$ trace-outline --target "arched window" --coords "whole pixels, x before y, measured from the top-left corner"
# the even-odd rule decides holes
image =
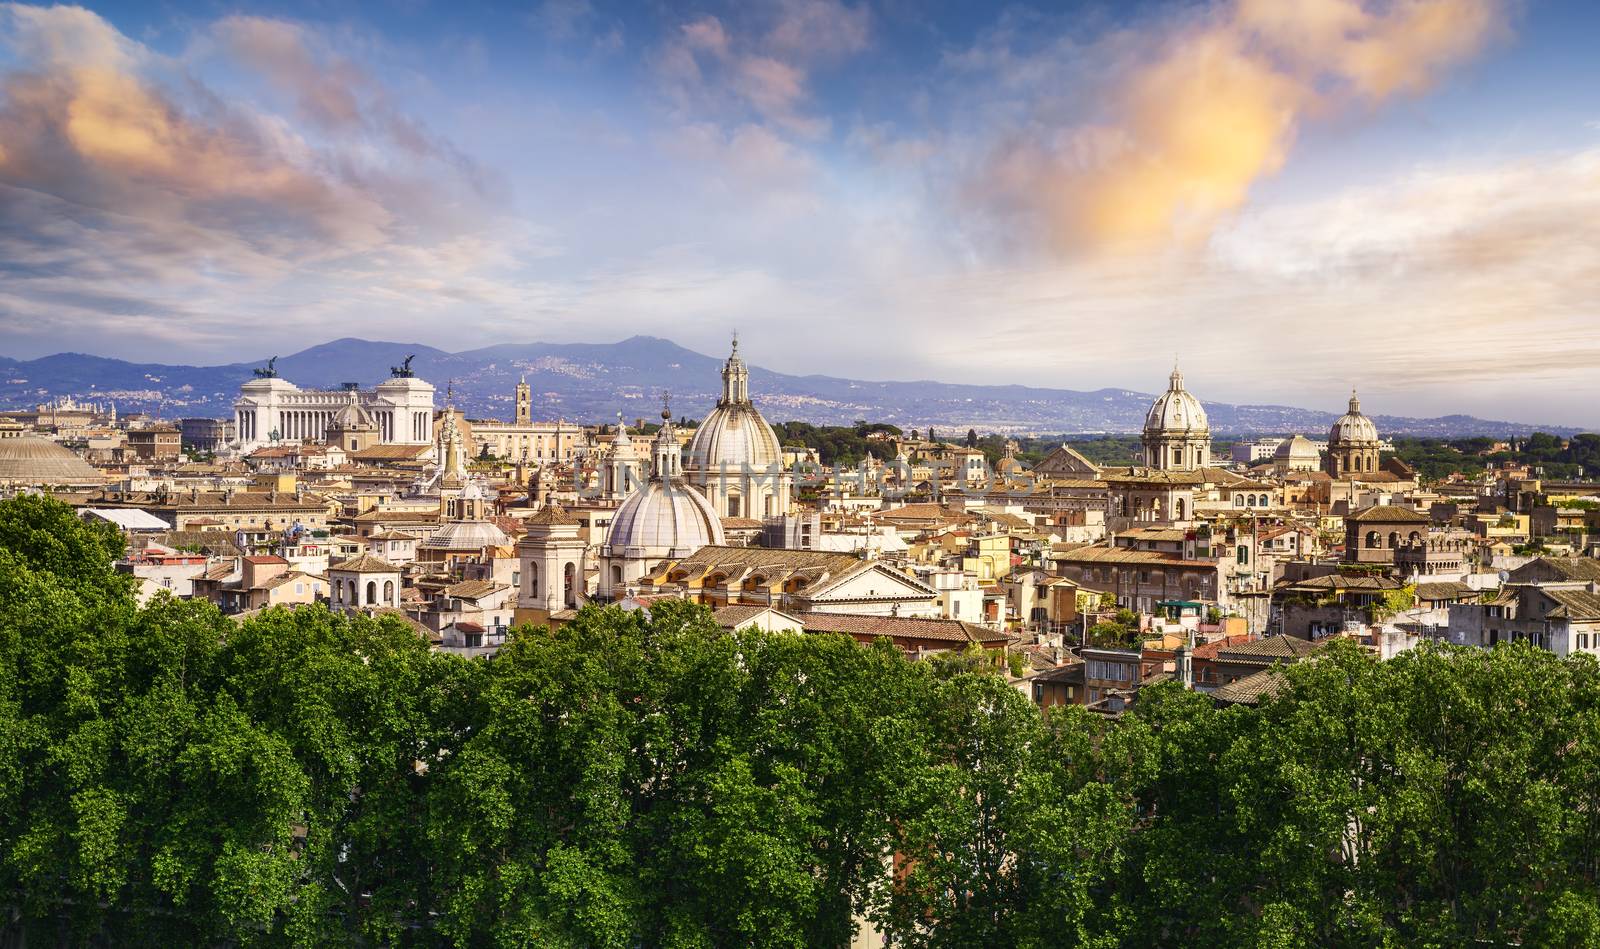
[[[376,581],[368,581],[366,587],[366,605],[370,605],[376,601],[377,597],[377,588]]]
[[[1174,515],[1175,519],[1180,520],[1184,519],[1185,515],[1185,504],[1184,499],[1180,498],[1175,500],[1174,505]]]
[[[336,604],[342,604],[344,600],[344,592],[345,588],[342,583],[335,581],[332,585],[332,591],[334,600]]]
[[[1409,542],[1413,544],[1418,544],[1422,540],[1418,531],[1412,531],[1409,536]]]
[[[1366,536],[1366,547],[1373,549],[1381,547],[1381,542],[1380,535],[1374,530],[1370,530]]]
[[[528,595],[532,597],[537,597],[539,593],[538,563],[530,561],[528,565],[528,578],[527,585]]]
[[[614,589],[614,594],[620,594],[623,581],[623,568],[619,563],[612,565],[612,582]]]
[[[577,588],[576,565],[572,562],[568,562],[565,566],[563,576],[565,603],[568,608],[577,608]]]
[[[1234,495],[1234,507],[1245,507],[1245,495]]]
[[[1255,495],[1246,495],[1246,506],[1250,507],[1254,507],[1256,503]]]
[[[1259,508],[1269,506],[1269,497],[1264,494],[1259,496],[1258,503]]]
[[[392,580],[385,581],[383,593],[384,598],[383,602],[387,605],[392,605],[394,601],[394,584]]]
[[[1399,543],[1399,532],[1391,532],[1388,538],[1388,547],[1392,549],[1398,547]]]

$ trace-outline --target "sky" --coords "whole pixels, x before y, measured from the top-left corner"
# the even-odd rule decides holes
[[[1600,3],[1497,0],[1110,0],[1090,3],[988,4],[926,0],[748,0],[726,3],[310,1],[263,4],[154,2],[51,7],[0,2],[0,353],[21,359],[68,350],[146,361],[206,363],[254,359],[348,335],[466,349],[501,342],[604,342],[647,333],[718,355],[735,329],[747,360],[774,370],[869,378],[1159,390],[1175,358],[1202,399],[1341,408],[1353,386],[1369,412],[1403,415],[1465,414],[1579,426],[1600,426],[1600,15]]]

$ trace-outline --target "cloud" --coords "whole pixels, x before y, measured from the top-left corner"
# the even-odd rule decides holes
[[[1002,137],[967,190],[969,198],[1060,251],[1203,240],[1222,216],[1243,206],[1253,184],[1283,167],[1301,123],[1311,117],[1421,91],[1448,68],[1472,56],[1505,25],[1505,7],[1497,0],[1306,0],[1235,0],[1154,35],[1114,35],[1119,54],[1098,115],[1066,127],[1042,114]]]
[[[801,139],[817,139],[828,132],[832,123],[812,107],[809,85],[813,70],[866,50],[870,40],[870,15],[866,5],[851,6],[832,0],[778,0],[746,8],[748,22],[738,31],[716,16],[705,15],[680,24],[670,34],[657,55],[657,70],[681,119],[687,122],[715,121],[738,125],[757,120]]]

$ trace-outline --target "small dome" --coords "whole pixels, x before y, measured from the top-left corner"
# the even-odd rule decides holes
[[[378,430],[378,424],[368,410],[357,402],[352,400],[340,409],[333,418],[330,428],[343,431],[374,431]]]
[[[1328,439],[1331,447],[1374,444],[1378,443],[1379,437],[1376,427],[1372,420],[1362,414],[1358,397],[1352,392],[1347,413],[1336,421],[1330,430]]]
[[[65,485],[102,485],[106,479],[98,470],[69,449],[50,440],[27,436],[0,438],[0,485],[27,485],[42,486]]]
[[[637,549],[654,556],[685,556],[707,545],[722,545],[726,542],[720,519],[709,501],[697,491],[674,478],[665,480],[653,478],[650,482],[630,495],[617,510],[606,536],[605,545],[613,555],[622,555],[625,551]]]
[[[716,471],[723,467],[734,471],[745,465],[758,471],[782,464],[782,449],[775,432],[750,402],[736,402],[718,405],[696,430],[687,448],[686,466],[691,470]]]
[[[1154,401],[1147,415],[1144,431],[1147,435],[1204,434],[1209,432],[1207,416],[1199,400],[1185,390],[1181,371],[1175,368],[1169,378],[1169,389]]]
[[[1319,454],[1318,450],[1312,442],[1297,433],[1291,437],[1280,442],[1274,453],[1275,460],[1282,461],[1309,459],[1315,461]]]
[[[489,547],[509,546],[513,543],[512,539],[494,523],[486,521],[457,521],[447,523],[437,531],[420,542],[419,549],[457,551],[474,551]]]

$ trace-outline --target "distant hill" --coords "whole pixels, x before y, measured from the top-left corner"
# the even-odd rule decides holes
[[[515,382],[525,375],[535,391],[536,415],[589,423],[614,420],[619,412],[629,421],[656,416],[661,391],[670,391],[674,413],[698,418],[713,406],[720,389],[721,358],[694,352],[665,339],[637,336],[608,344],[501,344],[453,354],[424,345],[342,338],[279,358],[275,366],[282,377],[304,387],[334,387],[346,381],[370,385],[389,376],[389,368],[414,353],[413,370],[442,389],[452,385],[458,404],[474,417],[510,417]],[[1088,434],[1138,431],[1154,394],[1127,389],[1072,390],[917,381],[862,381],[822,375],[790,376],[751,366],[751,388],[768,419],[843,425],[865,419],[908,427],[976,428],[983,431]],[[63,353],[24,362],[0,357],[0,406],[19,409],[61,395],[115,400],[123,411],[151,411],[166,417],[229,415],[238,388],[264,361],[215,366],[141,364],[76,353]],[[1206,401],[1213,431],[1219,434],[1322,432],[1335,420],[1336,413],[1281,405],[1236,405]],[[1374,418],[1385,433],[1445,436],[1526,434],[1536,430],[1569,435],[1574,429],[1454,415],[1428,419],[1378,415]]]

